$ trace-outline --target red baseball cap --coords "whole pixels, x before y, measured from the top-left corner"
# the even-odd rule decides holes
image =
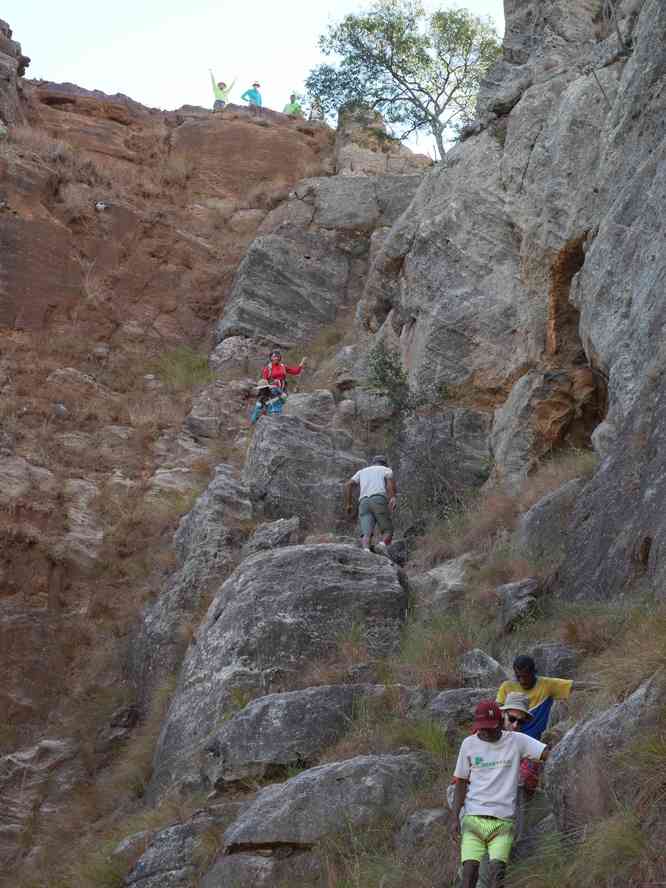
[[[501,727],[503,722],[502,713],[498,703],[493,700],[487,699],[479,702],[475,709],[473,730],[486,729],[492,729]]]

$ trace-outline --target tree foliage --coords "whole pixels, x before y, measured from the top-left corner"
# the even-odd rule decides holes
[[[417,0],[377,0],[368,11],[347,16],[320,38],[319,45],[325,55],[339,57],[338,65],[324,64],[312,70],[306,82],[309,98],[329,114],[348,104],[361,104],[381,112],[389,123],[397,126],[403,139],[414,132],[429,130],[435,138],[440,155],[444,157],[444,134],[447,129],[471,119],[480,82],[498,56],[500,49],[499,38],[493,26],[463,9],[441,9],[428,14]]]

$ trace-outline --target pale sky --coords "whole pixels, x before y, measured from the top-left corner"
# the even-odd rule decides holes
[[[3,0],[1,14],[10,25],[25,54],[33,59],[26,76],[61,82],[68,81],[89,89],[124,93],[148,106],[173,109],[185,104],[211,106],[213,98],[207,68],[212,67],[218,80],[238,79],[230,101],[238,101],[241,94],[255,79],[260,81],[264,105],[281,111],[292,91],[302,91],[304,80],[312,67],[322,61],[316,41],[329,23],[371,4],[362,0],[257,0],[253,3],[236,0],[90,0],[61,0],[49,4],[44,0]],[[457,0],[453,2],[426,0],[426,6],[457,5],[493,19],[500,34],[503,30],[503,0]]]

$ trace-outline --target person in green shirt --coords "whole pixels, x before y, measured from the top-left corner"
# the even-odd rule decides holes
[[[229,99],[229,95],[235,84],[236,77],[228,87],[224,81],[216,82],[213,72],[210,68],[209,70],[213,91],[215,99],[213,109],[214,112],[223,110]]]
[[[301,117],[303,116],[302,108],[299,102],[296,94],[291,94],[289,103],[283,108],[283,113],[290,115]]]

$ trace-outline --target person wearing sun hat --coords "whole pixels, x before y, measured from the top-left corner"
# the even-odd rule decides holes
[[[241,101],[247,101],[252,112],[256,113],[260,111],[262,106],[262,97],[259,91],[260,84],[257,80],[252,85],[252,87],[244,92],[241,97]]]
[[[499,706],[503,714],[503,726],[506,731],[521,731],[531,721],[532,717],[529,710],[529,699],[526,693],[515,692],[509,692],[506,696],[504,704]]]
[[[490,859],[490,885],[494,888],[502,888],[514,836],[514,825],[521,759],[526,758],[545,761],[548,754],[548,746],[519,731],[503,731],[504,715],[498,703],[491,699],[479,701],[474,714],[473,733],[462,742],[454,772],[455,783],[455,799],[453,807],[453,829],[457,838],[461,833],[461,859],[463,867],[463,888],[476,888],[480,864],[487,852]],[[461,824],[459,818],[463,805],[465,809]],[[511,710],[519,712],[521,708]]]

